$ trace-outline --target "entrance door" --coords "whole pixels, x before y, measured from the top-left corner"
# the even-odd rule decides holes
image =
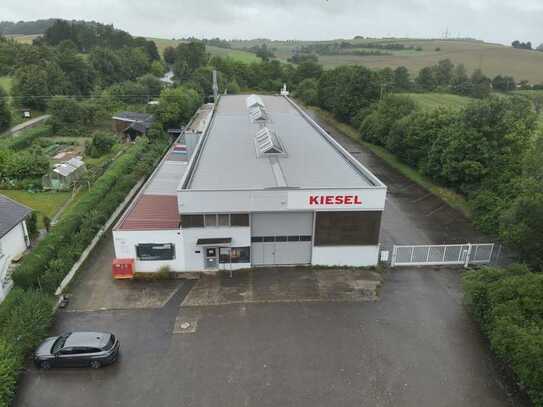
[[[217,269],[218,267],[218,248],[214,247],[207,247],[206,249],[205,247],[204,258],[204,265],[205,269]]]

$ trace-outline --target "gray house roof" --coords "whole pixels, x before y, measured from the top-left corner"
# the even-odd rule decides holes
[[[114,115],[113,119],[122,121],[133,122],[152,122],[153,120],[153,115],[145,113],[135,112],[121,112]]]
[[[31,209],[12,200],[4,195],[0,195],[0,239],[4,236],[28,216],[32,211]]]

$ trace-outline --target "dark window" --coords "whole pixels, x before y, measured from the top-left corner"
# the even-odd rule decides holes
[[[204,227],[204,219],[203,215],[182,215],[181,218],[181,223],[183,228],[200,227]]]
[[[175,257],[175,245],[170,243],[151,243],[149,244],[140,244],[136,246],[136,251],[138,259],[143,261],[164,260],[173,260]]]
[[[250,247],[233,247],[231,248],[220,248],[219,262],[223,264],[226,263],[250,263]]]
[[[230,222],[231,226],[249,226],[249,215],[247,214],[231,214],[230,217],[231,218]]]
[[[276,236],[275,239],[276,242],[286,242],[287,240],[287,236]]]
[[[228,226],[230,225],[230,221],[229,216],[231,215],[225,214],[219,214],[218,217],[218,225],[221,226]]]
[[[300,236],[300,241],[311,241],[311,236],[309,235],[304,235]]]
[[[60,354],[65,355],[72,355],[80,353],[79,350],[79,348],[75,347],[65,347],[67,348],[63,348],[60,352]]]
[[[338,246],[361,245],[377,245],[379,240],[379,234],[381,219],[381,211],[346,211],[344,212],[317,212],[316,216],[315,237],[315,246]]]
[[[264,236],[263,239],[264,242],[273,242],[275,241],[275,237],[273,236]]]
[[[297,236],[288,236],[288,241],[291,242],[296,242],[300,240],[300,237],[296,235]]]
[[[204,214],[205,222],[205,227],[213,227],[217,226],[217,215],[215,214],[206,214],[205,216]]]
[[[234,263],[250,263],[250,247],[236,247],[238,248],[233,247],[232,249],[231,247],[231,262]]]
[[[262,242],[263,240],[263,238],[261,237],[252,237],[251,240],[253,242]]]

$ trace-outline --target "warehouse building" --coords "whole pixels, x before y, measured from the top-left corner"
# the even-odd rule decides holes
[[[216,105],[206,105],[199,110],[115,228],[114,233],[115,252],[118,259],[134,259],[136,271],[156,271],[165,266],[177,272],[230,269],[276,265],[338,265],[361,266],[375,265],[378,261],[381,215],[385,205],[386,187],[334,140],[287,96],[230,95],[221,97]],[[176,158],[176,148],[186,152],[182,159]]]

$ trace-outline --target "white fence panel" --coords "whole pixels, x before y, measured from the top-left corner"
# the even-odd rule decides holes
[[[493,243],[485,244],[468,244],[434,245],[395,245],[393,248],[391,266],[405,266],[409,265],[413,266],[434,265],[456,265],[481,264],[487,264],[491,262],[494,245]]]

